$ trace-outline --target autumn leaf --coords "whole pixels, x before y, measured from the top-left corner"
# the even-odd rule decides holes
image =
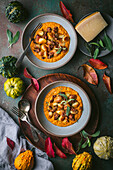
[[[60,157],[65,159],[66,158],[68,157],[57,147],[55,143],[54,144],[55,153]]]
[[[13,150],[15,145],[15,142],[10,139],[11,138],[6,137],[8,146]]]
[[[48,137],[45,141],[45,151],[50,158],[54,158],[55,157],[55,153],[53,149],[52,144],[50,137]]]
[[[83,67],[84,73],[84,77],[88,83],[89,82],[90,84],[97,85],[98,85],[98,79],[96,71],[90,66],[86,64],[84,64],[80,67]]]
[[[106,87],[110,94],[112,94],[111,85],[111,78],[104,73],[103,78],[104,83]]]
[[[60,8],[63,15],[66,19],[74,23],[74,20],[72,18],[72,14],[70,12],[65,6],[61,0],[60,3]]]
[[[62,142],[62,147],[65,151],[67,153],[72,154],[76,154],[73,148],[72,144],[68,139],[67,137],[63,139]]]
[[[38,93],[39,90],[39,84],[37,80],[38,79],[33,78],[27,70],[27,68],[25,68],[24,71],[24,76],[27,78],[31,79],[31,83],[34,88]]]
[[[104,63],[98,59],[90,59],[89,62],[94,68],[99,69],[106,69],[108,66]]]
[[[25,68],[24,71],[24,76],[27,78],[32,79],[33,78],[27,70],[27,68]]]

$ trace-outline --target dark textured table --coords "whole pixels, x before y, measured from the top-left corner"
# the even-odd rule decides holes
[[[63,73],[70,74],[79,78],[87,84],[91,89],[94,93],[96,97],[99,104],[100,113],[100,117],[99,121],[98,128],[101,132],[100,136],[104,135],[108,135],[113,137],[113,95],[109,94],[102,80],[102,76],[105,70],[97,70],[99,77],[99,83],[98,88],[86,82],[83,78],[82,71],[78,71],[78,67],[89,60],[89,57],[82,54],[78,49],[76,53],[73,57],[69,63],[59,69],[53,70],[48,71],[39,69],[35,67],[30,63],[26,57],[25,58],[21,67],[21,72],[19,76],[25,81],[26,87],[30,84],[30,80],[23,78],[23,71],[24,67],[27,67],[34,77],[38,78],[45,75],[52,73]],[[41,0],[43,1],[37,0],[27,0],[21,1],[28,11],[28,15],[27,19],[23,22],[18,24],[9,23],[5,16],[5,8],[9,2],[8,0],[0,1],[0,2],[0,15],[1,19],[0,28],[0,58],[3,56],[12,55],[18,58],[22,52],[21,43],[21,36],[19,40],[12,48],[8,49],[8,43],[6,34],[6,30],[9,29],[15,34],[18,29],[21,33],[27,22],[34,17],[40,14],[49,12],[50,13],[54,13],[62,15],[59,6],[59,0]],[[86,14],[96,10],[110,14],[113,18],[113,1],[111,0],[68,0],[70,1],[64,0],[64,4],[68,7],[73,15],[73,19],[77,22],[80,18]],[[0,106],[8,112],[14,120],[18,123],[17,118],[12,114],[10,110],[11,110],[12,106],[17,105],[17,104],[21,97],[14,99],[7,97],[3,89],[3,84],[7,80],[0,75]],[[92,152],[93,158],[93,169],[100,170],[100,169],[105,170],[113,170],[113,160],[109,160],[107,161],[99,159],[94,153],[92,147],[85,150]],[[55,170],[72,170],[71,166],[72,160],[75,156],[68,156],[69,157],[65,160],[62,159],[58,157],[50,160],[54,163]],[[113,80],[113,66],[112,68],[113,62],[113,52],[112,52],[106,56],[101,58],[103,62],[108,63],[109,67],[107,71]],[[96,140],[92,139],[92,144]],[[113,83],[112,86],[113,88]]]

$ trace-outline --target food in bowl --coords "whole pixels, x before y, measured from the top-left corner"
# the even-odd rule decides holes
[[[86,17],[78,23],[75,27],[76,30],[82,37],[86,42],[89,42],[95,38],[108,24],[107,23],[102,16],[100,12],[94,12],[94,13]]]
[[[70,38],[68,33],[60,24],[53,22],[45,22],[47,23],[43,23],[41,28],[37,30],[34,36],[34,40],[32,41],[30,46],[33,53],[37,58],[45,62],[55,62],[59,60],[64,57],[67,53],[69,49],[70,42]]]
[[[72,88],[63,86],[58,86],[60,87],[53,88],[46,96],[44,100],[44,113],[48,121],[49,121],[53,124],[58,126],[62,126],[63,127],[71,125],[77,122],[80,118],[82,114],[83,109],[83,105],[82,100],[77,91],[73,90]]]

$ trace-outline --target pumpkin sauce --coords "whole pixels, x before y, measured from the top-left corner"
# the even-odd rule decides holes
[[[34,38],[32,42],[31,43],[30,47],[34,55],[39,59],[45,62],[55,62],[59,60],[64,57],[67,53],[69,49],[70,42],[70,38],[68,33],[60,24],[53,22],[45,22],[47,23],[43,23],[41,28],[37,30],[34,36]]]
[[[65,127],[73,124],[77,122],[80,118],[82,114],[83,109],[83,105],[82,100],[78,93],[74,90],[72,88],[63,86],[58,86],[60,87],[53,88],[46,96],[44,100],[44,113],[48,121],[49,121],[53,124],[58,126]]]

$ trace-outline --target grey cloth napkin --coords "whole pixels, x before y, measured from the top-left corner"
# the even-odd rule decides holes
[[[14,164],[14,160],[18,155],[22,149],[31,149],[33,146],[25,139],[19,136],[20,130],[19,126],[15,123],[13,119],[8,115],[8,113],[1,108],[0,109],[0,170],[15,170]],[[52,163],[48,160],[48,157],[46,153],[36,148],[34,149],[35,155],[35,165],[33,169],[34,170],[54,170]],[[15,143],[14,149],[13,150],[8,146],[7,141],[7,137],[14,141]]]

